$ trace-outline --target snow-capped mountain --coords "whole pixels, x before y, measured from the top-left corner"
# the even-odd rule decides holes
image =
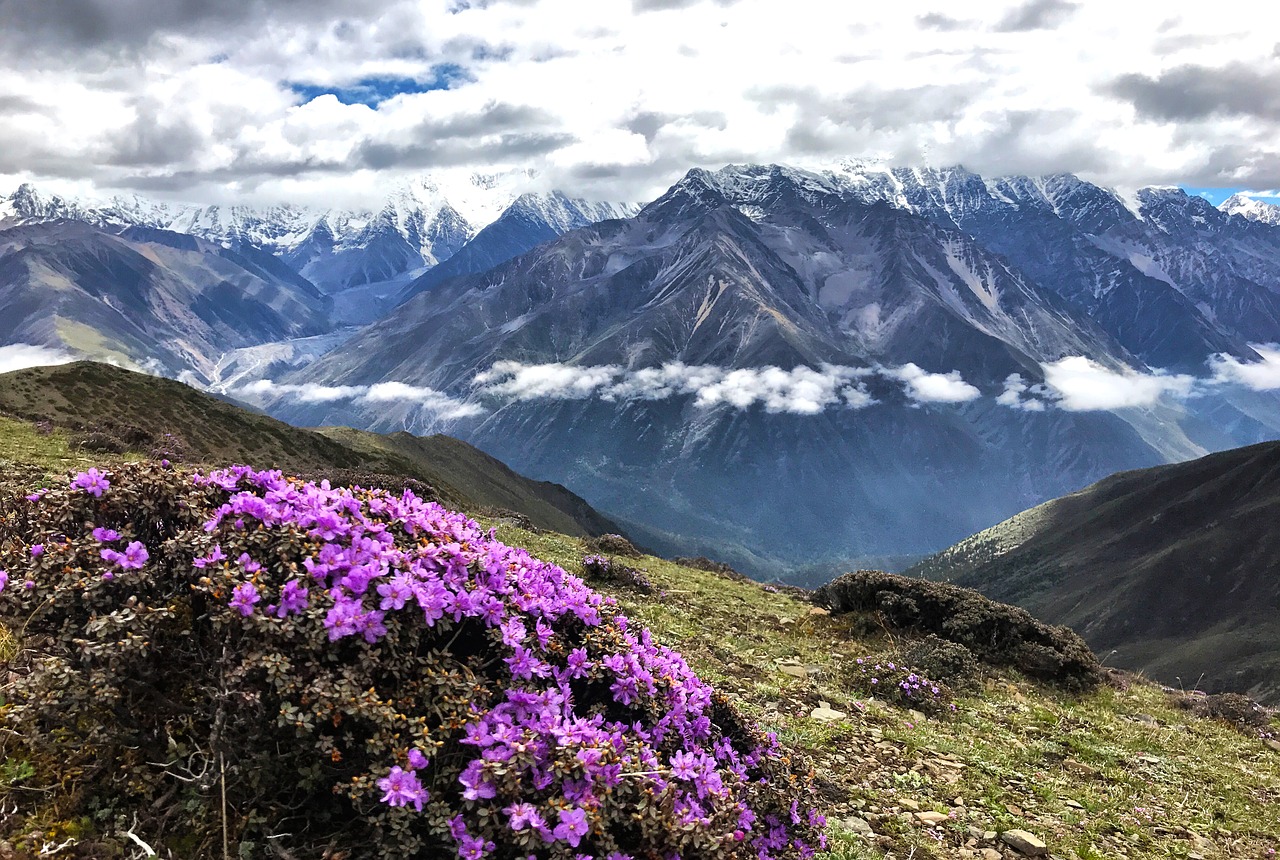
[[[371,210],[317,209],[286,204],[261,207],[239,205],[169,206],[137,198],[116,198],[103,202],[70,200],[53,195],[45,196],[26,183],[8,198],[0,198],[0,225],[71,219],[106,228],[141,225],[197,236],[232,248],[251,247],[271,252],[330,295],[361,287],[361,293],[339,302],[339,308],[359,308],[366,318],[350,321],[369,322],[371,312],[390,310],[390,300],[412,280],[446,260],[514,205],[508,224],[521,220],[527,228],[506,240],[506,258],[595,220],[629,214],[638,207],[571,199],[557,192],[539,193],[530,191],[538,175],[528,169],[492,174],[428,174],[401,183],[392,189],[382,206]]]
[[[1230,215],[1235,215],[1272,226],[1280,226],[1280,206],[1242,194],[1234,194],[1218,206],[1221,211]]]
[[[439,280],[326,356],[286,378],[291,387],[269,404],[279,415],[307,423],[349,422],[381,428],[449,429],[530,473],[574,487],[657,548],[718,552],[757,572],[775,572],[801,560],[912,554],[1114,471],[1233,444],[1230,432],[1168,405],[1119,413],[1072,411],[1018,401],[1047,382],[1045,366],[1082,355],[1123,379],[1149,371],[1146,360],[1072,297],[1088,290],[1047,287],[955,222],[949,213],[984,213],[995,202],[1027,216],[1038,199],[1040,236],[1058,221],[1055,254],[1068,259],[1077,246],[1093,254],[1079,271],[1122,270],[1122,261],[1100,249],[1058,210],[1099,231],[1137,218],[1119,200],[1064,181],[1017,205],[1012,187],[997,199],[984,181],[957,174],[942,185],[904,182],[877,193],[841,174],[744,165],[713,172],[695,170],[631,219],[605,221],[572,232],[487,270]],[[297,393],[347,385],[359,392],[382,382],[413,386],[401,398],[296,397]],[[1218,350],[1256,360],[1248,345],[1212,327],[1191,344],[1200,362]],[[424,391],[484,406],[483,416],[447,421]],[[1155,284],[1178,301],[1181,291],[1133,270],[1133,291]],[[1229,419],[1246,434],[1270,432],[1236,412]],[[794,553],[770,538],[782,528]]]

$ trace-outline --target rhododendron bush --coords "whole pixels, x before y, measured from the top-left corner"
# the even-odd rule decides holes
[[[220,854],[223,829],[245,856],[269,856],[267,844],[286,851],[355,848],[357,856],[547,858],[795,857],[809,855],[822,844],[821,818],[809,804],[810,774],[695,676],[680,655],[659,644],[573,575],[499,542],[469,519],[411,495],[319,485],[243,467],[201,475],[142,465],[76,474],[63,486],[0,501],[0,617],[23,637],[24,652],[11,667],[3,717],[35,761],[60,763],[50,782],[76,782],[79,811],[118,829],[134,828],[160,846],[184,845],[185,856]]]

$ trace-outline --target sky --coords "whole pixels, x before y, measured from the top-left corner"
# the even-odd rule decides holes
[[[1238,189],[1273,198],[1280,185],[1280,36],[1259,22],[1255,3],[947,0],[847,3],[817,0],[542,0],[81,0],[0,0],[0,193],[28,180],[60,193],[105,196],[124,192],[180,201],[371,205],[399,180],[428,170],[487,171],[533,167],[544,184],[593,199],[650,200],[691,168],[742,162],[781,162],[814,168],[844,157],[878,158],[900,165],[963,165],[984,174],[1069,172],[1117,188],[1178,184],[1215,201]]]

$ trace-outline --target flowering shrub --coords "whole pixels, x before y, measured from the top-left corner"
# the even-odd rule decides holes
[[[877,660],[870,658],[857,658],[845,674],[849,686],[869,696],[873,696],[883,701],[928,713],[937,713],[955,710],[950,690],[940,682],[930,679],[916,669],[892,660]]]
[[[4,718],[36,761],[57,762],[58,780],[79,784],[79,806],[185,856],[209,856],[226,828],[244,856],[265,856],[265,842],[310,857],[344,845],[375,857],[548,858],[805,857],[824,844],[821,817],[809,804],[811,773],[743,719],[693,673],[680,655],[656,643],[575,576],[499,542],[466,518],[406,492],[333,488],[243,467],[195,476],[151,464],[77,474],[66,486],[0,502],[0,615],[21,629],[31,662],[15,667]]]

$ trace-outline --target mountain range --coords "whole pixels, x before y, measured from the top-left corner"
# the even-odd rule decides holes
[[[1156,465],[1280,436],[1280,401],[1271,390],[1280,335],[1280,232],[1265,204],[1238,197],[1218,208],[1174,188],[1148,188],[1126,196],[1070,176],[986,178],[960,168],[904,169],[851,161],[820,173],[770,164],[692,171],[646,207],[586,203],[558,193],[517,194],[514,180],[475,177],[458,193],[428,178],[397,191],[379,212],[168,208],[131,200],[97,206],[43,197],[28,187],[0,202],[0,236],[29,251],[31,230],[83,231],[51,242],[64,250],[88,241],[193,243],[203,262],[235,254],[272,276],[273,305],[297,297],[312,313],[290,312],[264,331],[204,333],[194,321],[168,320],[151,335],[159,345],[198,340],[198,350],[145,352],[146,337],[117,352],[220,387],[292,422],[455,434],[528,474],[569,486],[649,545],[664,551],[718,555],[755,574],[814,581],[855,561],[902,565],[1043,501],[1123,469]],[[90,353],[95,344],[33,321],[68,315],[40,306],[6,340]],[[77,270],[50,278],[41,269],[21,282],[30,294],[85,279]],[[251,290],[225,296],[225,318],[242,312]],[[103,295],[95,301],[145,317],[154,311]]]

